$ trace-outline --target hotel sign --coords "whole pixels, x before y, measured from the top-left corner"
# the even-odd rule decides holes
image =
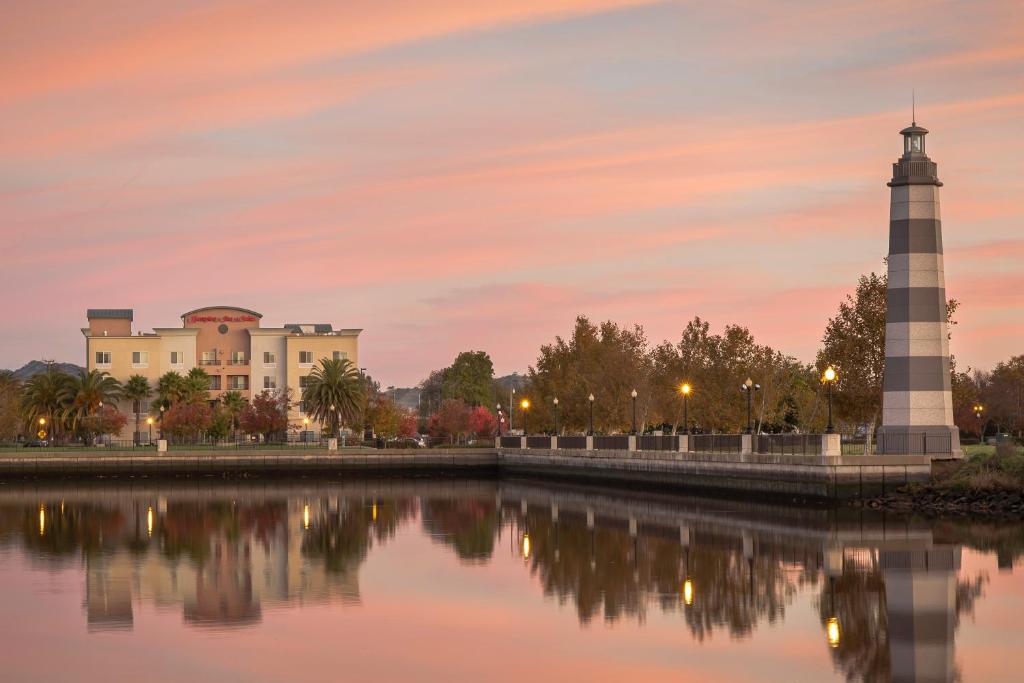
[[[193,323],[215,323],[238,322],[253,322],[257,321],[256,316],[249,315],[235,316],[216,316],[194,315],[188,318],[186,322]]]

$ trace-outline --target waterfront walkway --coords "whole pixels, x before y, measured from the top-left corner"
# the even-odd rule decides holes
[[[0,453],[0,479],[31,477],[261,476],[281,475],[326,476],[331,474],[380,473],[406,474],[487,472],[546,478],[586,480],[653,488],[693,488],[781,496],[832,499],[875,495],[911,482],[929,481],[932,461],[928,456],[852,456],[616,450],[491,448],[471,449],[346,449],[340,450],[284,448],[157,452],[145,450],[105,452],[101,449],[71,451],[51,450]]]

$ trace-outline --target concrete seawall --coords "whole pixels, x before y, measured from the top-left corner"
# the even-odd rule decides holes
[[[611,484],[666,488],[685,488],[833,499],[875,495],[907,483],[929,481],[932,461],[926,456],[826,456],[695,453],[656,451],[500,449],[468,450],[293,450],[173,451],[159,454],[149,451],[100,452],[82,451],[0,454],[0,479],[33,477],[198,476],[326,475],[333,473],[503,473],[551,478],[599,481]]]
[[[502,471],[548,477],[595,480],[658,486],[680,486],[714,490],[739,491],[771,495],[825,498],[850,498],[875,495],[908,483],[929,481],[931,474],[931,459],[927,456],[825,456],[700,453],[680,453],[668,451],[616,451],[499,449],[500,467]]]
[[[170,451],[158,454],[152,451],[78,452],[45,451],[24,455],[0,454],[0,477],[51,476],[129,476],[276,475],[283,474],[298,475],[335,472],[407,472],[414,471],[435,472],[497,469],[498,457],[494,449],[468,450],[393,450],[381,451],[373,449],[342,451],[282,449],[278,450],[247,450]]]

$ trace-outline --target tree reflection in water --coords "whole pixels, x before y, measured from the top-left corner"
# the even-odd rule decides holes
[[[627,616],[642,621],[651,602],[668,611],[681,611],[693,636],[700,641],[720,628],[737,637],[749,634],[760,620],[767,619],[771,623],[782,616],[803,582],[814,579],[813,573],[796,570],[769,556],[743,556],[742,539],[718,537],[711,534],[694,535],[688,548],[683,546],[676,530],[674,539],[661,530],[638,528],[635,536],[622,521],[599,519],[590,529],[585,518],[562,512],[555,521],[549,511],[531,509],[517,520],[523,533],[529,535],[531,552],[527,560],[531,570],[538,575],[546,595],[556,596],[560,604],[573,599],[581,623],[588,623],[598,616],[611,622]],[[690,579],[695,594],[691,604],[686,605],[682,593],[685,580]]]
[[[341,499],[334,505],[320,501],[318,505],[318,511],[302,537],[301,551],[306,558],[323,562],[325,569],[332,573],[354,573],[366,558],[374,541],[381,543],[393,538],[401,523],[415,514],[415,502],[411,499]]]
[[[465,563],[485,563],[493,556],[498,526],[496,505],[494,499],[464,498],[423,498],[421,505],[422,523],[424,529],[434,540],[449,546],[454,550],[459,559]]]
[[[834,512],[672,497],[652,501],[638,496],[515,483],[391,482],[326,486],[313,495],[268,487],[145,492],[126,487],[80,492],[72,488],[39,500],[34,489],[0,491],[0,546],[18,544],[32,561],[60,565],[82,558],[86,573],[86,612],[90,628],[130,628],[137,591],[160,604],[181,604],[188,624],[235,626],[259,621],[265,604],[306,600],[359,600],[358,575],[370,552],[422,516],[422,531],[469,566],[492,563],[499,538],[508,533],[508,549],[537,579],[544,594],[573,607],[580,624],[628,619],[643,623],[652,609],[677,616],[697,643],[721,634],[745,639],[760,625],[781,621],[798,595],[813,585],[822,630],[821,647],[829,649],[835,665],[849,680],[957,680],[952,643],[959,620],[982,598],[986,576],[965,576],[960,567],[961,546],[997,553],[1000,566],[1012,566],[1024,552],[1024,527],[950,520],[907,525],[867,517],[845,520]]]

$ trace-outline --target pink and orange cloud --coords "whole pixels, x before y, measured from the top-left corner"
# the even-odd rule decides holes
[[[804,360],[813,358],[825,322],[860,274],[885,267],[889,165],[899,153],[898,130],[908,123],[910,87],[918,91],[918,121],[932,130],[928,145],[941,176],[948,293],[963,303],[952,346],[961,364],[983,368],[1022,350],[1019,219],[1024,118],[1024,7],[1003,0],[933,11],[931,3],[885,3],[868,0],[778,8],[750,1],[710,7],[622,0],[250,3],[227,1],[156,4],[107,1],[16,3],[0,25],[0,227],[4,248],[2,318],[10,323],[0,342],[9,367],[39,356],[81,360],[80,328],[86,307],[134,307],[140,327],[174,325],[181,311],[217,302],[259,309],[269,324],[307,320],[364,328],[363,361],[387,384],[411,384],[468,347],[489,350],[500,372],[524,370],[540,345],[569,330],[576,314],[645,325],[652,340],[675,339],[690,317],[748,325],[760,340]]]

